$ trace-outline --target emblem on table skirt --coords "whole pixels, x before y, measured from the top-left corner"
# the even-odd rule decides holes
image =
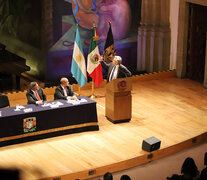
[[[23,119],[23,130],[25,133],[30,132],[36,131],[36,117],[31,117]]]

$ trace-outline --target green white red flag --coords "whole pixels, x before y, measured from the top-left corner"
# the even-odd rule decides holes
[[[102,67],[99,61],[99,56],[100,56],[98,47],[97,43],[98,37],[97,29],[96,26],[93,26],[92,38],[91,38],[89,51],[87,61],[87,71],[89,75],[93,80],[96,86],[98,87],[103,80],[102,69]]]

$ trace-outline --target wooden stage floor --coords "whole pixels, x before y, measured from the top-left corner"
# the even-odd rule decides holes
[[[162,73],[138,76],[132,78],[133,82],[132,99],[132,118],[129,123],[113,124],[104,117],[105,87],[95,89],[97,105],[98,118],[100,130],[92,132],[87,132],[62,136],[41,140],[15,145],[0,148],[0,163],[2,167],[12,168],[16,167],[22,169],[22,179],[52,179],[60,177],[61,180],[72,179],[87,179],[102,175],[107,171],[114,172],[136,166],[161,158],[203,142],[207,140],[207,91],[202,84],[188,79],[179,79],[174,77],[174,71]],[[143,139],[153,136],[161,140],[161,146],[159,150],[149,153],[142,150],[141,146]],[[81,95],[89,96],[92,90],[82,90]]]

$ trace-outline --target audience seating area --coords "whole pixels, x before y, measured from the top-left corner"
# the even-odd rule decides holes
[[[181,168],[181,174],[174,174],[170,177],[165,178],[168,180],[206,180],[207,178],[207,169],[206,167],[200,172],[199,171],[197,166],[196,163],[193,158],[189,157],[187,157],[184,161]],[[204,156],[204,165],[205,167],[207,165],[207,151]]]

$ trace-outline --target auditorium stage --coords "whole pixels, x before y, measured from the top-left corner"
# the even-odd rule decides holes
[[[30,142],[3,147],[0,148],[0,163],[2,167],[16,167],[21,169],[23,179],[46,179],[51,180],[55,178],[61,178],[61,180],[72,179],[85,179],[103,175],[106,171],[114,172],[140,165],[169,155],[182,150],[193,146],[207,140],[207,91],[202,84],[188,79],[181,79],[175,78],[175,71],[151,74],[132,77],[133,84],[132,97],[132,118],[129,123],[113,124],[104,117],[105,89],[104,85],[100,88],[95,88],[95,95],[98,97],[94,99],[97,103],[98,120],[100,131],[86,132],[61,136]],[[159,150],[149,153],[142,150],[141,146],[143,139],[153,136],[161,140],[161,146]],[[91,90],[83,89],[80,94],[87,96],[91,95]]]

